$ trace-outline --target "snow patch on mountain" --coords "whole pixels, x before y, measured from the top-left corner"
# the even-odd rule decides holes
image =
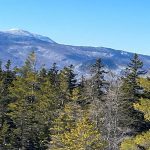
[[[54,41],[49,38],[45,36],[42,36],[37,34],[31,33],[27,31],[21,29],[17,29],[13,28],[15,29],[11,29],[7,31],[4,31],[4,33],[6,33],[18,36],[33,37],[31,38],[39,39],[39,40],[51,43],[56,43]]]
[[[12,62],[12,66],[19,66],[23,65],[23,64],[29,53],[30,53],[34,50],[37,56],[37,64],[38,64],[37,68],[40,68],[44,63],[47,68],[49,68],[55,61],[58,65],[60,69],[71,64],[75,65],[75,71],[80,75],[82,74],[87,75],[86,69],[87,71],[91,65],[91,64],[95,63],[95,59],[100,58],[102,58],[102,61],[105,66],[109,69],[110,69],[119,74],[120,71],[124,68],[125,68],[128,63],[133,56],[133,53],[128,52],[120,50],[115,50],[110,48],[100,47],[77,46],[75,46],[59,44],[55,42],[49,38],[44,36],[28,32],[23,30],[17,29],[12,29],[8,31],[4,31],[0,32],[0,60],[5,63],[9,58]],[[150,65],[150,56],[143,55],[139,55],[140,59],[144,62],[144,69],[148,69]]]

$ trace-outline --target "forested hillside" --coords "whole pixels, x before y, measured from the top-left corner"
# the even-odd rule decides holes
[[[0,63],[0,150],[150,150],[150,78],[147,73],[150,70],[143,70],[143,63],[136,53],[128,63],[125,70],[123,70],[123,76],[118,76],[112,73],[111,70],[105,70],[105,64],[103,63],[103,59],[97,59],[89,69],[92,78],[87,78],[84,76],[80,77],[74,72],[74,65],[66,66],[61,70],[58,69],[57,62],[55,63],[48,69],[43,66],[40,70],[36,69],[38,65],[36,59],[36,55],[33,51],[25,61],[23,66],[13,68],[10,66],[14,63],[8,60],[6,64]]]

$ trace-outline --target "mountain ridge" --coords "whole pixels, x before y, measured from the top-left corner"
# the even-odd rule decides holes
[[[103,47],[81,46],[74,46],[70,45],[60,44],[52,40],[48,37],[32,33],[29,32],[24,30],[19,29],[12,29],[14,30],[4,31],[0,31],[0,61],[1,59],[3,63],[4,62],[9,59],[13,62],[13,66],[21,66],[29,53],[34,50],[37,55],[38,68],[44,64],[45,64],[45,66],[49,68],[52,64],[52,63],[57,62],[58,66],[61,68],[64,66],[72,64],[75,65],[76,71],[80,73],[81,72],[88,66],[86,65],[93,63],[95,59],[100,57],[103,61],[107,68],[111,69],[117,72],[121,71],[128,63],[130,58],[132,58],[133,54],[134,53],[123,51],[125,50],[117,50],[110,48]],[[145,63],[144,68],[146,68],[147,69],[150,65],[150,56],[146,55],[140,54],[140,58]]]

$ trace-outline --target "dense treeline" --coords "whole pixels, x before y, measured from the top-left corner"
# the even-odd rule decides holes
[[[60,70],[59,71],[55,62],[49,70],[43,67],[39,70],[36,70],[36,57],[33,51],[28,57],[22,67],[11,69],[11,62],[8,60],[4,68],[0,63],[0,149],[3,150],[106,150],[150,150],[150,80],[145,70],[142,70],[143,64],[136,53],[130,61],[122,77],[115,76],[110,70],[106,72],[101,59],[97,59],[95,63],[90,67],[91,77],[92,78],[86,79],[83,75],[79,80],[75,74],[73,65],[67,66]]]

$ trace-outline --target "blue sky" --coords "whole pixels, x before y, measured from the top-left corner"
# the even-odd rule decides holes
[[[150,0],[0,0],[0,30],[7,30],[13,28],[17,28],[27,30],[36,33],[48,36],[55,41],[59,43],[75,45],[98,46],[111,47],[109,48],[119,49],[150,55]]]

